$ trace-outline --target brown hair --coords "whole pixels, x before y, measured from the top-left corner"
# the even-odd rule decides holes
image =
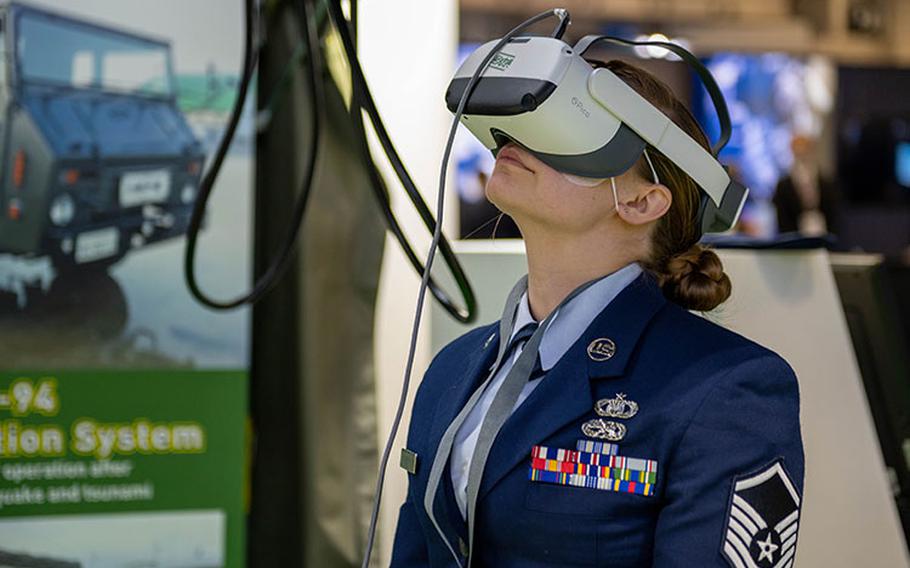
[[[657,222],[652,231],[649,257],[641,264],[656,276],[665,296],[684,308],[707,312],[727,300],[731,293],[731,281],[724,271],[719,257],[710,249],[698,243],[699,234],[696,216],[700,199],[700,190],[691,178],[657,149],[649,145],[648,152],[659,179],[672,192],[672,203],[668,211]],[[591,61],[595,66],[608,68],[643,97],[669,117],[680,128],[710,152],[710,145],[706,136],[686,106],[678,99],[667,85],[643,69],[619,60],[605,62]],[[643,158],[635,166],[644,179],[651,179],[651,171]]]

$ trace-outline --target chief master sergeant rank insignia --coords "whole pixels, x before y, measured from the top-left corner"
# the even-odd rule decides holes
[[[784,469],[782,461],[778,460],[755,475],[736,478],[727,516],[726,531],[722,546],[722,554],[734,568],[756,567],[761,568],[791,568],[793,564],[798,525],[800,498],[795,487]]]

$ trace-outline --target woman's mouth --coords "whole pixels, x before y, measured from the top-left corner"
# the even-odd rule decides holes
[[[507,144],[497,153],[496,162],[522,168],[528,171],[533,171],[524,162],[513,144]]]

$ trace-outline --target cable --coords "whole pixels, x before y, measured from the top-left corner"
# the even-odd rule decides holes
[[[425,268],[416,252],[408,240],[392,209],[388,189],[374,162],[370,151],[364,123],[359,90],[353,89],[349,113],[358,139],[361,158],[367,174],[370,180],[370,185],[387,225],[389,230],[399,244],[412,267],[422,276]],[[443,306],[455,306],[454,302],[431,275],[429,283],[430,291]]]
[[[470,95],[490,61],[512,38],[525,29],[536,23],[552,16],[560,17],[561,25],[569,17],[568,12],[562,9],[556,9],[543,12],[525,21],[500,39],[480,63],[465,88],[452,121],[440,168],[437,202],[437,222],[434,228],[433,237],[427,257],[426,265],[419,289],[403,383],[399,403],[390,433],[381,458],[376,488],[376,494],[372,511],[367,543],[361,568],[368,568],[375,537],[375,533],[381,501],[385,472],[392,447],[402,418],[415,356],[417,340],[426,292],[430,282],[430,272],[437,249],[442,241],[441,229],[444,210],[445,185],[448,163],[457,128]],[[330,9],[334,19],[340,15],[340,0],[331,0]],[[352,71],[354,67],[353,61],[351,65]]]
[[[410,263],[421,276],[426,269],[407,238],[392,210],[387,187],[381,175],[372,161],[362,118],[361,109],[356,96],[352,100],[351,110],[353,123],[358,133],[359,149],[370,181],[370,185],[381,211],[390,231],[398,242]],[[431,275],[429,283],[430,291],[443,306],[454,306],[454,302]]]
[[[212,188],[234,134],[258,55],[258,50],[251,50],[253,16],[252,3],[248,0],[244,68],[236,101],[224,135],[217,150],[212,166],[203,178],[188,228],[187,245],[184,265],[186,281],[192,295],[203,304],[213,309],[229,309],[258,300],[273,287],[283,273],[287,270],[304,215],[312,181],[319,135],[318,108],[323,108],[324,97],[321,82],[312,78],[320,75],[311,64],[311,113],[314,117],[313,142],[306,172],[287,236],[274,261],[257,280],[249,293],[229,301],[218,301],[207,296],[199,287],[195,273],[195,259],[198,234]],[[432,294],[447,312],[462,323],[470,323],[477,317],[476,301],[471,286],[447,240],[443,239],[440,248],[464,300],[465,308],[459,308],[451,297],[432,279],[430,285]],[[391,151],[390,159],[410,198],[427,227],[431,229],[435,223],[429,209],[408,175],[387,135],[364,80],[358,84],[356,72],[351,71],[356,91],[366,92],[368,114],[387,152]],[[419,274],[423,274],[424,268],[395,217],[390,205],[387,190],[371,159],[366,167],[386,222],[411,264]],[[288,83],[285,78],[292,64],[305,58],[301,42],[282,72],[276,89],[283,92]],[[311,52],[319,50],[318,33],[306,23],[304,33]],[[277,101],[277,96],[274,92],[265,108],[270,112]],[[344,37],[349,33],[346,25],[340,33]],[[317,6],[317,19],[325,13]],[[352,50],[346,49],[346,55],[350,58]]]
[[[397,176],[426,227],[434,233],[437,223],[399,156],[385,128],[371,94],[357,56],[347,21],[341,7],[341,0],[327,0],[330,16],[339,34],[351,72],[353,89],[358,92],[360,104],[366,112],[384,151]],[[448,241],[443,237],[439,243],[439,249],[464,300],[464,307],[458,307],[444,294],[437,294],[438,288],[433,289],[434,295],[446,311],[461,323],[469,323],[475,320],[477,314],[476,299],[466,275]],[[423,276],[424,270],[419,270]]]
[[[254,0],[245,0],[245,13],[244,66],[236,100],[224,134],[208,171],[202,180],[187,231],[187,243],[184,264],[185,279],[192,295],[201,303],[213,309],[231,309],[247,303],[256,302],[272,288],[290,265],[295,244],[303,220],[315,170],[321,129],[320,113],[325,106],[322,79],[322,64],[318,32],[310,12],[308,0],[300,0],[302,21],[301,32],[309,44],[310,58],[310,113],[312,121],[309,141],[310,145],[302,186],[296,201],[287,235],[277,254],[261,276],[257,278],[250,291],[231,300],[222,301],[211,298],[200,289],[195,274],[195,258],[198,235],[210,195],[235,133],[258,57],[258,50],[252,50],[254,19],[257,13]]]
[[[264,105],[260,100],[257,112],[257,127],[261,129],[263,124],[269,123],[279,105],[283,100],[291,84],[291,72],[296,65],[308,65],[309,53],[309,47],[307,39],[303,38],[298,41],[297,45],[279,73],[271,88],[268,89],[269,97]],[[316,28],[321,29],[323,24],[327,21],[327,11],[323,3],[319,2],[315,9]]]
[[[359,90],[354,88],[349,113],[359,137],[363,142],[361,152],[364,159],[364,166],[370,179],[370,184],[388,228],[398,242],[409,262],[419,275],[423,274],[424,266],[401,227],[392,209],[387,188],[373,161],[366,138],[363,122]],[[259,109],[259,119],[263,124],[272,119],[274,111],[289,85],[290,72],[294,64],[306,61],[308,54],[305,41],[301,41],[283,68],[266,104]],[[435,280],[431,278],[430,291],[440,304],[456,319],[465,323],[473,320],[473,309],[462,312],[457,308],[454,301]],[[317,6],[316,15],[317,22],[321,21],[327,11],[325,4],[321,3]],[[354,24],[353,16],[357,15],[356,0],[351,1],[352,28]],[[350,29],[352,39],[356,42],[355,29]]]
[[[559,20],[557,26],[551,34],[551,37],[561,40],[571,22],[567,9],[556,9],[555,13]]]

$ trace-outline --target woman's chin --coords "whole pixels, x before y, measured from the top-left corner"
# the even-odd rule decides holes
[[[488,201],[507,214],[523,201],[522,196],[524,188],[512,180],[509,176],[499,175],[495,173],[489,179],[485,187],[485,195]]]

